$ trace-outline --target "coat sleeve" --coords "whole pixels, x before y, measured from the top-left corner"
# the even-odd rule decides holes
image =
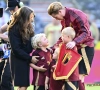
[[[23,48],[23,43],[21,39],[21,37],[18,30],[10,30],[9,33],[8,33],[11,46],[12,51],[13,53],[16,57],[26,61],[31,62],[32,56],[30,56],[28,52],[26,52]]]
[[[71,16],[70,19],[71,17],[71,22],[74,22],[78,30],[77,29],[77,34],[74,40],[75,41],[77,45],[84,43],[86,40],[87,42],[87,40],[91,35],[90,31],[89,30],[89,25],[87,17],[84,13],[80,12],[82,13],[79,13],[79,14],[74,11],[71,11],[69,12]]]
[[[78,25],[79,31],[78,29],[79,33],[79,34],[74,40],[77,44],[81,44],[87,40],[89,36],[89,32],[85,25],[85,24],[81,18],[79,17],[75,20],[77,27]]]

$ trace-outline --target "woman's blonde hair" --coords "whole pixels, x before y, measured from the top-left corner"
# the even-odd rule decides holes
[[[59,10],[60,10],[64,7],[63,6],[60,2],[54,2],[49,5],[47,10],[49,15],[56,14],[58,14]]]
[[[64,34],[68,36],[71,36],[72,39],[74,39],[76,34],[74,29],[71,27],[67,27],[63,29],[62,32]]]
[[[40,48],[39,43],[41,42],[41,38],[45,36],[45,34],[43,33],[39,33],[41,34],[37,34],[31,38],[31,44],[34,49]]]

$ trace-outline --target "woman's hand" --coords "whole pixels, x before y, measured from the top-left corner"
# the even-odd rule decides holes
[[[32,56],[32,58],[31,62],[35,64],[38,62],[38,59],[36,59],[40,56]]]

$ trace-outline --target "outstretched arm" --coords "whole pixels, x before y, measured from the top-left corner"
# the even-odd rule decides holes
[[[5,41],[9,41],[8,36],[9,35],[3,34],[0,33],[0,38],[4,40]]]
[[[40,67],[35,65],[36,64],[30,63],[30,67],[31,67],[36,70],[39,71],[44,72],[48,69],[44,68],[43,69],[43,66]]]
[[[0,33],[3,33],[7,31],[8,24],[7,23],[3,25],[0,29]]]

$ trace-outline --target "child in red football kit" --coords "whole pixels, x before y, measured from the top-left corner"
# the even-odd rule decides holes
[[[74,71],[73,69],[73,72],[69,77],[67,80],[61,80],[63,81],[59,80],[54,80],[52,76],[53,73],[51,72],[50,82],[50,86],[49,89],[52,90],[61,90],[64,83],[65,85],[65,90],[77,90],[79,88],[78,84],[79,78],[79,74],[78,65],[75,69]],[[59,47],[58,49],[57,47],[57,49],[53,55],[54,58],[55,54],[58,54],[56,56],[58,57],[56,58],[58,61],[59,57],[61,57],[60,51],[61,52],[60,50],[63,48],[63,50],[66,50],[66,43],[70,42],[71,41],[72,41],[75,36],[75,32],[73,28],[69,27],[68,27],[64,29],[63,28],[61,36],[63,41]],[[44,88],[47,88],[47,85],[46,85],[49,79],[50,78],[46,77],[47,81],[46,79],[45,85],[46,87]],[[73,50],[76,51],[76,47],[74,47]],[[51,70],[52,72],[52,67]],[[53,84],[54,83],[56,84]]]
[[[58,58],[59,50],[59,48],[56,48],[53,54],[53,59],[51,63],[50,64],[48,71],[46,73],[45,88],[45,90],[49,90],[47,89],[52,90],[62,90],[62,87],[64,83],[64,81],[60,80],[54,80],[53,77],[53,73],[55,66],[56,68],[56,63]]]
[[[49,44],[47,39],[45,35],[46,34],[38,34],[33,37],[31,43],[32,41],[32,45],[35,50],[32,54],[33,55],[39,56],[38,59],[39,61],[34,65],[32,62],[30,65],[33,69],[33,79],[32,83],[34,86],[34,90],[45,90],[45,80],[46,74],[45,76],[46,68],[47,70],[49,66],[52,59],[51,58],[52,54],[51,56],[51,53],[49,49],[47,49],[47,47]]]

